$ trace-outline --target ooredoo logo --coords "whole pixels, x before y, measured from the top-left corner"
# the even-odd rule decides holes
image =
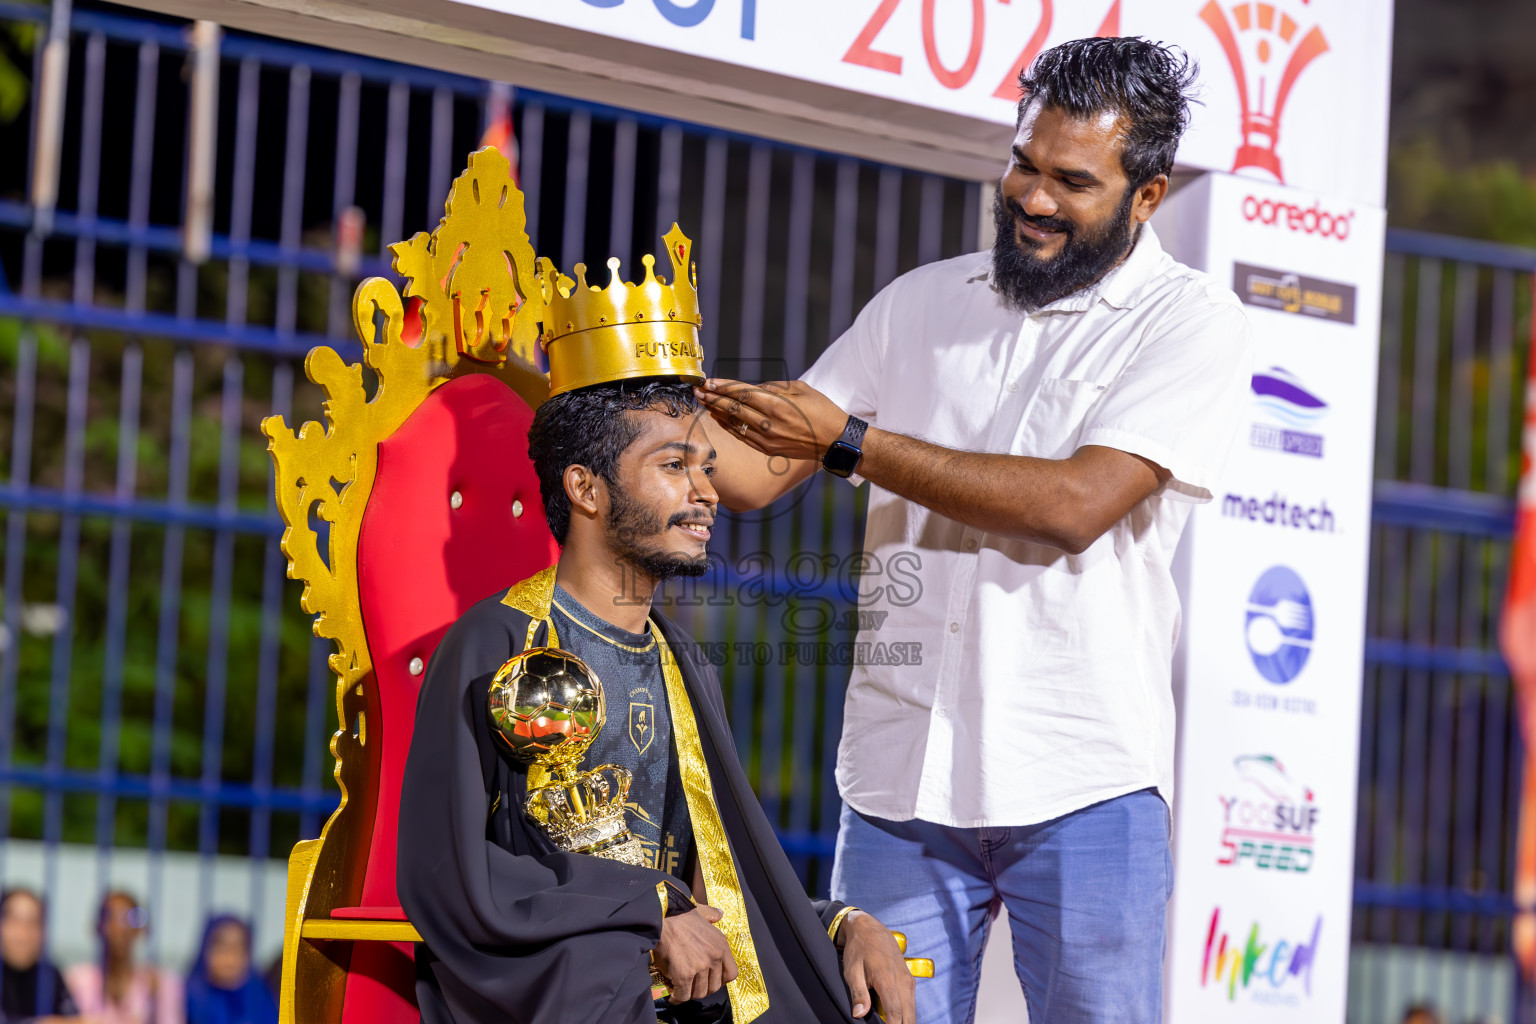
[[[1283,226],[1292,231],[1345,241],[1349,236],[1355,211],[1337,214],[1323,210],[1318,201],[1305,208],[1285,201],[1259,197],[1250,193],[1243,199],[1242,212],[1245,220],[1272,226]]]

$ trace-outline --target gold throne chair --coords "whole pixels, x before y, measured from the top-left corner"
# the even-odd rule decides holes
[[[471,604],[555,562],[558,550],[547,526],[525,440],[533,411],[549,391],[535,358],[543,304],[521,199],[504,155],[486,148],[474,154],[452,187],[438,229],[393,246],[395,270],[408,280],[403,295],[385,278],[366,279],[355,291],[352,314],[375,385],[370,396],[363,365],[346,363],[329,347],[317,347],[306,357],[305,372],[325,392],[324,423],[308,422],[295,434],[279,416],[263,422],[275,468],[277,504],[287,527],[282,540],[290,577],[305,581],[302,608],[315,616],[314,634],[331,640],[340,729],[330,741],[342,800],[317,839],[297,843],[289,864],[280,1007],[283,1024],[376,1024],[417,1019],[411,944],[420,939],[400,908],[394,883],[398,798],[421,678],[440,636]]]
[[[331,347],[317,347],[305,358],[306,375],[325,392],[324,422],[307,422],[296,434],[280,416],[265,419],[290,577],[304,581],[302,606],[314,619],[314,634],[332,641],[339,729],[330,742],[341,801],[317,838],[296,844],[289,861],[279,1012],[282,1024],[390,1024],[417,1020],[413,944],[421,940],[399,905],[395,884],[398,799],[424,669],[445,630],[472,604],[554,563],[559,550],[547,526],[526,439],[533,412],[549,393],[536,356],[544,306],[522,202],[504,155],[490,147],[470,155],[466,170],[453,182],[439,227],[392,246],[395,270],[406,280],[404,295],[382,277],[362,281],[353,298],[354,323],[363,347],[363,364],[347,364]],[[914,975],[931,975],[931,961],[910,960]]]

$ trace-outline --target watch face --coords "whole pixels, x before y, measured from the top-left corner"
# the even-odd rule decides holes
[[[822,460],[824,468],[835,475],[846,477],[850,475],[860,460],[862,454],[860,450],[838,439],[833,443]]]

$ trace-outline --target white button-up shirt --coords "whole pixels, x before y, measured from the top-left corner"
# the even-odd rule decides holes
[[[901,654],[863,658],[851,676],[836,772],[841,795],[858,812],[894,820],[920,819],[960,827],[1025,825],[1045,821],[1109,798],[1155,786],[1171,801],[1175,726],[1170,674],[1181,609],[1169,567],[1192,502],[1209,501],[1247,400],[1253,345],[1243,309],[1231,291],[1168,257],[1148,225],[1128,258],[1098,283],[1026,316],[1007,307],[989,285],[990,253],[972,254],[919,268],[885,287],[803,378],[850,413],[883,428],[957,449],[1063,459],[1088,444],[1144,456],[1173,476],[1080,555],[971,528],[875,486],[869,498],[860,599],[865,650]]]

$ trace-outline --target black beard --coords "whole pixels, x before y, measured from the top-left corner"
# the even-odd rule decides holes
[[[612,547],[622,562],[641,575],[658,583],[674,577],[701,577],[710,569],[707,554],[695,558],[641,546],[642,540],[660,535],[673,525],[694,521],[694,517],[679,512],[665,520],[654,510],[642,505],[615,483],[610,482],[610,511],[607,531]]]
[[[1084,228],[1062,217],[1029,217],[1014,201],[1006,199],[999,187],[994,194],[995,238],[992,257],[994,285],[1010,307],[1026,314],[1095,283],[1128,253],[1138,233],[1130,215],[1136,190],[1128,188],[1117,210],[1103,222]],[[1040,244],[1026,237],[1021,247],[1018,235],[1018,221],[1047,230],[1060,230],[1067,234],[1060,252],[1052,259],[1041,259],[1038,254]]]

